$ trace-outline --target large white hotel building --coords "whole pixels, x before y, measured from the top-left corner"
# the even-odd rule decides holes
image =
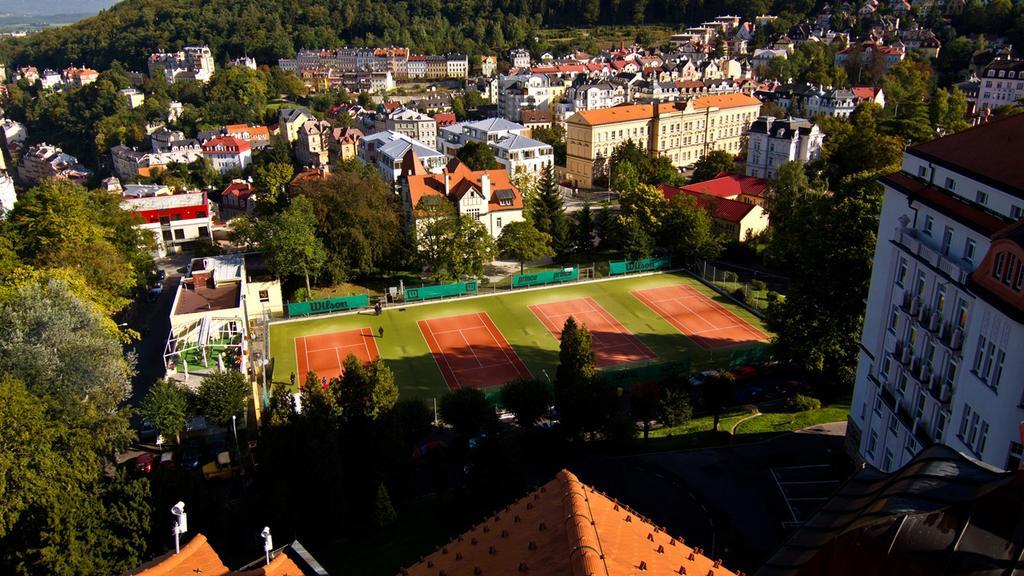
[[[881,178],[885,190],[847,437],[849,450],[861,459],[887,472],[898,468],[929,443],[941,442],[994,466],[1016,470],[1022,455],[1020,425],[1024,414],[1024,222],[1024,114],[984,124],[947,137],[910,147],[904,153],[901,171]]]

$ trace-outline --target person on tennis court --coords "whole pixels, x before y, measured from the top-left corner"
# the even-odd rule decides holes
[[[384,334],[384,330],[383,326],[380,326],[378,329],[378,333],[380,338],[383,338]]]

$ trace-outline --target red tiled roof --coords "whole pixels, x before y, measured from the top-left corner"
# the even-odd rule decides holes
[[[445,197],[445,177],[449,176],[448,198],[453,201],[458,200],[471,189],[482,190],[482,178],[485,173],[490,181],[490,198],[487,198],[490,211],[519,210],[523,208],[521,193],[510,180],[507,172],[503,169],[480,171],[472,171],[457,159],[453,157],[442,174],[426,174],[418,171],[407,178],[411,204],[415,208],[423,197],[430,196]],[[500,206],[496,192],[500,190],[511,190],[514,195],[512,206]]]
[[[182,576],[200,574],[211,576],[221,576],[227,574],[229,570],[223,563],[204,535],[198,534],[183,546],[178,554],[168,553],[153,560],[126,574],[126,576]]]
[[[215,148],[222,147],[227,152],[240,153],[251,149],[251,144],[247,141],[239,138],[229,137],[219,137],[213,138],[202,144],[202,148],[204,152],[219,152]]]
[[[234,196],[243,199],[247,198],[252,194],[253,190],[252,186],[248,182],[235,180],[231,182],[222,192],[222,196]]]
[[[658,188],[668,200],[681,193],[695,197],[698,207],[710,208],[712,217],[718,220],[735,223],[739,223],[754,209],[756,205],[721,197],[715,197],[683,188],[674,187],[661,183]]]
[[[855,86],[851,89],[854,95],[858,100],[874,100],[878,93],[878,89],[870,86]]]
[[[406,576],[452,576],[525,574],[535,576],[615,576],[648,573],[657,575],[688,574],[699,576],[730,576],[734,574],[718,562],[703,555],[701,549],[691,547],[633,511],[581,482],[570,472],[563,470],[551,481],[482,522],[414,565],[400,572]]]
[[[767,180],[755,177],[729,174],[722,174],[715,178],[707,181],[683,186],[682,189],[689,191],[722,198],[734,199],[742,195],[761,197],[768,184]]]
[[[457,118],[454,113],[436,113],[433,117],[438,127],[448,126],[457,122]]]

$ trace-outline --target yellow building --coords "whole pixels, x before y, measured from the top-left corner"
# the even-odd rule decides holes
[[[759,116],[760,100],[744,94],[734,93],[701,97],[684,102],[630,105],[579,112],[566,119],[566,135],[567,153],[566,178],[581,188],[592,188],[595,179],[607,174],[607,161],[616,146],[631,140],[653,156],[667,156],[675,167],[690,166],[703,156],[714,150],[722,150],[737,155],[741,150],[741,142],[749,126]]]

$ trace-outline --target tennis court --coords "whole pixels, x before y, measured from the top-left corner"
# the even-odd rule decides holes
[[[295,353],[298,370],[297,375],[299,383],[304,382],[308,372],[312,371],[320,378],[332,379],[340,377],[343,371],[343,363],[349,354],[353,354],[357,359],[366,364],[378,358],[379,354],[374,335],[368,326],[360,329],[295,337]]]
[[[561,332],[566,320],[571,316],[579,323],[587,327],[592,337],[592,347],[597,367],[601,368],[618,364],[636,362],[655,358],[655,354],[634,335],[592,298],[580,298],[532,305],[529,308],[555,338],[560,340]]]
[[[530,378],[530,372],[486,313],[480,312],[468,314],[420,320],[416,322],[450,390],[461,388],[482,388],[502,385],[519,377]]]
[[[767,340],[768,336],[707,296],[690,286],[680,284],[642,290],[635,290],[631,293],[639,300],[699,346],[706,350],[715,350],[742,344]]]

